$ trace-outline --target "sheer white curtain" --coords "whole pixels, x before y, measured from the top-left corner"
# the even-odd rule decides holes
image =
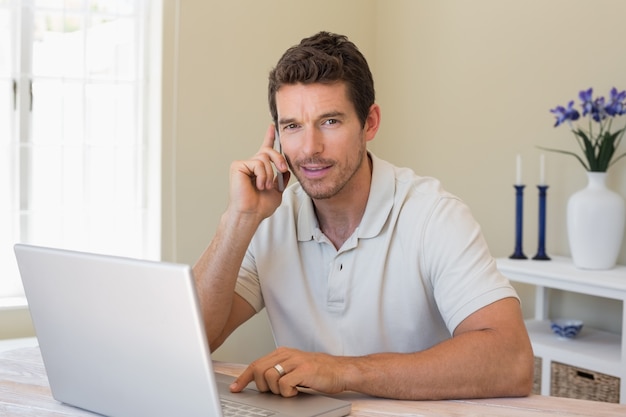
[[[149,194],[159,189],[153,147],[159,147],[159,140],[147,134],[147,101],[149,42],[149,8],[159,4],[145,0],[32,0],[12,1],[0,0],[0,172],[2,176],[0,182],[0,296],[19,296],[22,290],[12,251],[13,243],[21,242],[136,257],[157,259],[159,255],[158,209]]]

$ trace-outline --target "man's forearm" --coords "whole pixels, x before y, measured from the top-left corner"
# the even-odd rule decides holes
[[[196,287],[207,332],[209,343],[219,338],[223,331],[231,312],[235,285],[239,269],[250,241],[259,223],[256,219],[244,216],[236,216],[226,212],[222,216],[215,236],[193,268]]]
[[[453,338],[423,352],[406,354],[384,353],[357,358],[347,358],[341,366],[344,370],[346,389],[386,398],[421,400],[515,396],[524,396],[529,394],[532,386],[532,355],[519,344],[503,340],[491,330],[483,330],[466,333]]]

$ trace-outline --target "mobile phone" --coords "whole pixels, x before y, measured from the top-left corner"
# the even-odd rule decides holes
[[[280,192],[284,191],[285,186],[284,184],[283,173],[281,173],[274,165],[275,174],[277,175],[278,183],[278,189]],[[278,151],[278,152],[282,154],[282,148],[280,142],[279,133],[278,128],[275,128],[274,149]]]

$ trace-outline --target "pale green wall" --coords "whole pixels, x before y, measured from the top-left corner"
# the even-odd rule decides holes
[[[11,308],[0,309],[0,340],[5,339],[21,338],[26,337],[31,337],[35,334],[29,312],[26,308],[15,308],[11,307]]]
[[[345,33],[359,45],[371,63],[383,116],[382,128],[370,149],[399,165],[410,166],[421,174],[439,177],[446,187],[467,201],[481,224],[494,256],[508,256],[513,249],[515,154],[523,156],[523,177],[527,184],[524,239],[526,253],[532,256],[536,250],[536,218],[539,145],[573,147],[574,139],[566,129],[554,129],[550,108],[576,98],[578,90],[591,86],[605,94],[612,85],[626,89],[626,58],[619,43],[625,36],[626,2],[615,0],[527,0],[523,1],[483,0],[372,0],[299,2],[270,0],[180,2],[178,66],[178,79],[165,77],[165,86],[177,85],[177,97],[165,97],[164,103],[178,103],[176,108],[166,106],[164,117],[164,257],[192,264],[209,241],[226,204],[229,161],[252,155],[257,149],[269,120],[266,99],[266,75],[284,50],[319,29]],[[546,177],[549,184],[547,246],[549,254],[568,254],[564,216],[568,196],[585,185],[585,174],[575,160],[562,155],[546,154]],[[272,347],[266,323],[263,317],[246,328],[216,355],[221,358],[248,360]],[[600,300],[591,300],[589,321],[618,332],[621,323],[604,324],[606,308]],[[611,187],[626,197],[626,160],[610,172]],[[577,314],[578,298],[559,296],[555,314]],[[165,74],[174,67],[175,56],[166,50]],[[530,288],[519,287],[527,305],[530,301]],[[626,244],[622,247],[620,262],[626,264]],[[609,310],[619,312],[620,305],[609,305]],[[177,21],[169,14],[169,25]]]

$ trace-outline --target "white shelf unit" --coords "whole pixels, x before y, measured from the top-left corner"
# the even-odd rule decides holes
[[[535,356],[542,358],[541,385],[541,395],[550,395],[551,362],[558,362],[610,375],[620,379],[620,403],[626,403],[626,266],[619,265],[609,270],[596,271],[576,268],[568,257],[553,257],[550,261],[530,260],[518,260],[506,258],[496,259],[500,271],[512,281],[529,284],[536,286],[534,313],[534,318],[526,321]],[[550,328],[549,306],[550,300],[550,288],[622,301],[622,328],[621,335],[595,329],[585,325],[579,335],[572,339],[563,339],[553,334]]]

